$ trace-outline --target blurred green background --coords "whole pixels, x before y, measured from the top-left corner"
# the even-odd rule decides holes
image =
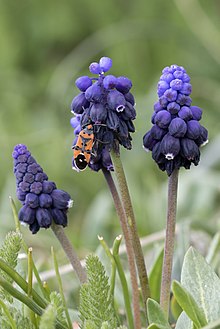
[[[112,74],[128,76],[133,82],[133,92],[136,98],[138,116],[136,122],[136,132],[133,137],[133,149],[129,151],[122,150],[122,157],[134,205],[140,235],[144,236],[164,228],[166,215],[166,201],[167,179],[166,174],[160,172],[149,155],[142,148],[142,137],[149,128],[153,105],[157,98],[156,87],[161,71],[164,67],[175,63],[184,66],[191,77],[193,88],[193,104],[204,108],[202,124],[209,129],[209,144],[202,150],[201,165],[189,171],[181,170],[180,178],[178,212],[178,221],[192,221],[194,226],[211,234],[219,230],[220,144],[219,124],[220,114],[220,2],[216,0],[207,1],[191,0],[144,0],[110,0],[100,1],[80,0],[37,0],[1,0],[0,5],[0,177],[0,239],[14,226],[8,195],[15,199],[15,181],[13,176],[11,155],[14,145],[18,143],[25,143],[51,179],[56,181],[58,187],[69,192],[74,200],[74,205],[69,214],[69,226],[65,231],[83,256],[90,250],[95,250],[98,244],[96,235],[101,233],[109,243],[121,231],[104,178],[101,173],[91,172],[88,168],[85,172],[77,173],[71,169],[73,131],[69,123],[71,116],[69,107],[71,100],[77,93],[74,82],[77,77],[88,73],[88,66],[93,61],[98,61],[101,56],[111,57],[113,61]],[[51,232],[42,230],[36,236],[32,236],[26,227],[22,230],[28,243],[42,251],[45,260],[50,251],[49,246],[55,243]]]

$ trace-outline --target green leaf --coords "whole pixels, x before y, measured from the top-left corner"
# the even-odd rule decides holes
[[[149,326],[148,327],[147,329],[165,329],[168,327],[158,324],[153,323]]]
[[[177,320],[182,312],[183,311],[181,307],[178,303],[174,295],[173,295],[171,299],[171,301],[170,305],[172,314],[175,320]]]
[[[211,242],[206,259],[207,263],[209,263],[213,268],[217,268],[216,267],[219,262],[219,258],[220,242],[220,232],[216,233]]]
[[[214,271],[210,266],[204,259],[195,249],[191,247],[186,254],[185,257],[182,270],[181,279],[182,286],[188,290],[198,305],[202,308],[208,323],[216,320],[220,318],[220,280]]]
[[[114,329],[117,322],[113,305],[113,297],[109,294],[110,288],[107,276],[104,267],[97,256],[91,255],[86,258],[86,265],[88,280],[85,284],[82,285],[80,292],[80,304],[79,308],[80,318],[83,325],[86,320],[92,320],[96,325],[99,329],[104,321],[108,322]]]
[[[156,301],[152,299],[148,299],[147,304],[147,306],[148,320],[150,324],[154,324],[162,326],[165,329],[169,329],[171,328],[165,317],[164,313],[160,306]]]
[[[177,321],[175,329],[193,329],[193,324],[192,322],[186,314],[185,312],[182,312]]]
[[[177,301],[179,304],[196,326],[197,328],[201,328],[201,327],[206,325],[207,323],[204,312],[203,311],[197,304],[194,299],[188,291],[183,287],[182,287],[180,283],[176,281],[173,281],[172,285],[172,289],[175,297]]]
[[[160,294],[161,278],[162,269],[163,259],[164,250],[162,249],[161,249],[151,270],[149,276],[149,285],[152,299],[153,299],[159,302],[160,298]]]
[[[46,309],[43,315],[42,315],[39,327],[39,329],[55,329],[56,312],[53,306],[51,305],[49,305]]]

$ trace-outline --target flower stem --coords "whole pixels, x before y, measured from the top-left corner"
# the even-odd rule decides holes
[[[129,324],[129,329],[134,329],[134,325],[131,308],[130,302],[129,293],[127,282],[123,267],[120,260],[119,253],[119,247],[121,242],[122,236],[118,236],[115,240],[113,247],[113,255],[117,268],[118,272],[122,287],[124,300],[127,318],[128,326]]]
[[[52,223],[51,228],[55,235],[59,241],[64,251],[77,275],[81,284],[85,283],[87,279],[87,276],[85,271],[81,264],[81,263],[77,255],[65,233],[63,229],[64,228],[59,225],[55,225],[57,224]]]
[[[72,325],[68,310],[66,302],[64,295],[62,283],[61,277],[59,272],[59,268],[57,260],[53,247],[51,247],[51,251],[54,263],[55,273],[56,271],[56,277],[58,281],[60,295],[61,295],[63,305],[66,317],[66,319],[68,323],[69,329],[73,328],[72,327]]]
[[[174,250],[175,232],[176,216],[177,198],[178,178],[178,173],[179,173],[178,169],[175,169],[169,178],[168,189],[168,202],[167,219],[166,232],[165,243],[164,254],[163,265],[162,276],[161,289],[160,304],[162,308],[167,319],[169,315],[170,293],[171,281],[172,267]]]
[[[135,265],[134,254],[132,246],[132,241],[129,232],[126,220],[126,216],[119,196],[114,182],[112,178],[111,173],[105,169],[102,169],[104,175],[107,183],[111,192],[113,200],[115,205],[116,211],[120,220],[121,227],[124,235],[127,252],[128,262],[130,274],[132,289],[133,308],[134,312],[134,317],[136,328],[136,329],[140,329],[141,327],[140,309],[139,302],[139,298],[138,285]]]
[[[127,184],[125,175],[121,161],[119,151],[118,153],[114,149],[111,153],[112,160],[113,162],[116,175],[121,196],[122,201],[124,208],[130,233],[131,233],[132,241],[135,257],[139,278],[142,292],[142,296],[145,309],[146,311],[146,301],[150,296],[150,292],[147,272],[144,259],[143,252],[141,246],[140,240],[137,231],[136,222],[134,214],[130,196]]]

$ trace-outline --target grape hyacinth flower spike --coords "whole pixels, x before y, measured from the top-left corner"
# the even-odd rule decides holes
[[[208,142],[208,131],[200,123],[202,116],[202,111],[199,107],[191,105],[192,101],[190,95],[192,91],[192,87],[190,83],[190,78],[182,66],[172,65],[169,67],[165,67],[158,83],[157,91],[159,99],[154,105],[154,112],[152,116],[152,128],[143,136],[143,144],[145,151],[152,151],[152,156],[161,170],[166,172],[170,176],[174,170],[183,167],[190,169],[191,163],[198,165],[200,158],[200,147]]]
[[[127,149],[131,149],[131,135],[135,130],[133,122],[136,116],[136,112],[134,108],[135,100],[130,90],[132,86],[132,82],[128,78],[123,76],[117,77],[105,74],[112,67],[112,60],[107,57],[102,57],[98,63],[94,62],[89,67],[90,72],[98,77],[81,76],[74,82],[80,91],[78,95],[73,98],[71,105],[71,112],[75,115],[71,120],[71,124],[74,129],[75,138],[73,142],[73,168],[78,171],[83,170],[89,165],[91,169],[97,171],[104,168],[110,171],[113,170],[113,166],[110,155],[113,146],[116,141]]]
[[[67,210],[71,207],[73,202],[69,194],[66,192],[57,188],[54,182],[48,180],[48,178],[41,167],[32,156],[26,146],[22,144],[15,145],[12,156],[14,160],[14,172],[16,179],[17,190],[16,193],[19,200],[23,205],[18,214],[20,221],[29,225],[29,228],[33,234],[37,233],[40,228],[49,228],[53,222],[64,227],[67,226]]]

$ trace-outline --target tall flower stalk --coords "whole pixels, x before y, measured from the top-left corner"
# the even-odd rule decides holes
[[[175,169],[169,178],[168,189],[168,203],[167,218],[166,231],[165,242],[164,253],[163,266],[161,286],[160,304],[168,320],[169,311],[171,279],[174,250],[175,236],[176,216],[177,200],[178,178],[179,170]]]
[[[132,205],[127,183],[120,156],[119,152],[115,150],[111,151],[111,155],[113,162],[116,175],[121,197],[123,206],[126,216],[127,225],[129,229],[130,234],[134,251],[135,257],[141,288],[144,307],[146,307],[146,301],[150,296],[150,292],[147,273],[144,258],[142,249],[140,241],[137,230],[135,217]]]
[[[119,196],[114,182],[112,178],[112,176],[110,172],[103,168],[103,173],[109,188],[115,205],[116,211],[120,220],[121,227],[123,232],[127,253],[129,270],[130,274],[132,290],[133,309],[134,313],[134,319],[136,327],[134,328],[141,328],[141,321],[140,314],[139,297],[138,286],[136,270],[135,263],[134,253],[132,245],[132,238],[128,227],[126,215]]]
[[[174,250],[177,197],[178,177],[178,173],[180,168],[190,169],[192,162],[196,167],[200,160],[200,147],[206,144],[208,140],[208,132],[200,123],[202,116],[202,110],[196,106],[192,106],[192,100],[190,96],[192,89],[190,82],[190,78],[182,66],[172,65],[169,67],[165,67],[160,78],[157,91],[159,99],[154,105],[154,112],[151,119],[153,125],[149,131],[143,136],[143,144],[145,151],[152,151],[152,157],[162,171],[166,171],[169,177],[168,198],[168,206],[166,232],[161,289],[160,302],[165,315],[168,319],[169,313],[170,290],[171,282],[172,266]]]

